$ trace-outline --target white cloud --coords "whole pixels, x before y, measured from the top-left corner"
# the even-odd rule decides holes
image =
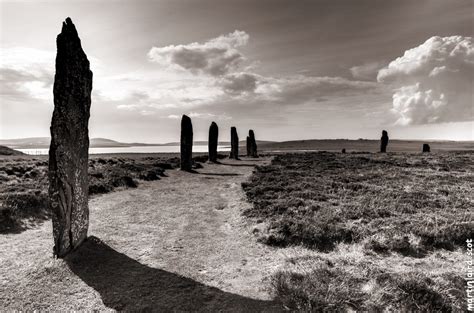
[[[190,113],[185,114],[191,118],[203,119],[207,119],[224,120],[229,120],[233,118],[231,117],[226,114],[218,114],[206,113],[190,112]],[[172,119],[181,119],[182,115],[172,114],[171,114],[167,116],[167,118]]]
[[[210,113],[205,113],[191,112],[187,115],[192,118],[208,119],[225,120],[229,120],[233,118],[231,117],[226,114],[220,114],[218,115]]]
[[[242,31],[237,30],[232,33],[215,38],[202,43],[193,43],[182,45],[173,45],[162,47],[153,47],[148,53],[149,60],[165,66],[173,66],[196,73],[202,73],[214,76],[221,76],[237,68],[245,59],[242,53],[235,48],[246,45],[250,36]]]
[[[357,79],[372,80],[376,79],[378,71],[382,68],[382,63],[378,62],[369,62],[364,64],[352,67],[350,69],[352,76]]]
[[[447,122],[469,121],[474,119],[473,112],[474,47],[472,38],[459,36],[443,37],[434,36],[419,46],[406,51],[403,56],[393,61],[386,67],[380,70],[377,77],[378,81],[392,84],[395,88],[393,96],[393,111],[399,116],[397,123],[402,125],[415,124],[425,124]]]
[[[0,94],[5,97],[15,100],[53,100],[53,86],[54,80],[56,51],[43,50],[39,49],[22,47],[14,47],[6,48],[4,47],[0,49]],[[91,68],[94,73],[94,83],[97,76],[97,71],[102,65],[100,61],[92,57],[88,57],[91,63]]]
[[[40,100],[52,99],[52,86],[54,78],[54,67],[55,53],[53,52],[36,49],[19,47],[13,48],[0,48],[0,93],[2,96],[19,100],[23,100],[27,98],[32,99],[42,99]]]

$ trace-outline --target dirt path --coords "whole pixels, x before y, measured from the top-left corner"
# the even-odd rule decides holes
[[[284,263],[286,256],[283,250],[277,250],[256,242],[252,226],[247,224],[240,213],[251,205],[246,200],[240,184],[249,177],[255,165],[269,160],[260,160],[226,161],[221,165],[207,164],[195,174],[174,170],[166,171],[167,177],[159,181],[142,183],[139,188],[115,192],[95,198],[90,201],[91,219],[89,235],[93,237],[76,253],[65,261],[52,259],[51,225],[49,221],[39,228],[15,235],[0,236],[0,250],[4,251],[0,273],[0,303],[4,303],[4,309],[94,309],[139,310],[248,311],[279,311],[280,306],[270,300],[268,277]]]

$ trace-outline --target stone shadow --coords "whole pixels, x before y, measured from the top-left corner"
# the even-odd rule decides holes
[[[144,265],[113,249],[96,237],[89,237],[80,247],[65,259],[70,269],[86,283],[100,293],[104,305],[118,311],[136,311],[163,312],[190,311],[197,312],[201,311],[212,312],[279,312],[283,311],[282,307],[278,302],[257,300],[226,292],[214,287],[208,286],[180,275]]]

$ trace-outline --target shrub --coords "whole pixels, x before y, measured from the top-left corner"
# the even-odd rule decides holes
[[[25,192],[16,192],[8,195],[3,201],[2,206],[8,208],[12,209],[14,215],[20,217],[27,217],[31,216],[42,217],[49,215],[47,209],[48,198],[46,193],[39,190],[32,190]]]

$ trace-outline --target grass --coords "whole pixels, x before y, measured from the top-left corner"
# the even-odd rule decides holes
[[[47,173],[48,163],[45,157],[34,158],[0,159],[0,233],[21,232],[33,224],[49,218],[48,205],[48,180]],[[141,180],[148,181],[161,179],[166,169],[176,168],[179,163],[179,158],[133,157],[117,157],[92,157],[89,161],[89,195],[108,193],[118,188],[136,188]]]
[[[47,157],[39,157],[31,158],[27,156],[18,158],[0,158],[0,233],[20,232],[50,217],[50,213],[47,209],[48,205],[48,179],[47,174],[48,164]],[[179,158],[171,155],[140,156],[126,155],[95,155],[89,159],[89,195],[104,194],[119,188],[136,188],[141,181],[149,181],[158,180],[165,175],[165,170],[179,168]],[[207,162],[207,155],[198,155],[193,158],[195,168],[200,167],[200,162]],[[223,159],[225,155],[219,154],[218,158]]]
[[[460,251],[454,253],[444,250],[420,259],[408,258],[398,254],[387,255],[383,257],[369,253],[361,244],[339,244],[333,251],[315,256],[294,258],[289,260],[285,270],[279,271],[272,277],[271,283],[275,294],[289,309],[306,312],[335,311],[345,311],[352,310],[378,312],[382,311],[425,312],[461,312],[465,306],[465,281],[460,274],[463,270],[463,263],[458,261],[464,257]],[[449,263],[450,267],[446,268]]]
[[[326,263],[316,260],[302,273],[283,271],[274,276],[274,289],[289,307],[309,311],[330,308],[337,310],[356,308],[360,310],[377,310],[384,308],[399,310],[443,311],[460,310],[460,295],[464,295],[461,269],[457,273],[447,270],[455,263],[463,264],[462,254],[451,262],[437,262],[446,270],[437,276],[428,275],[430,266],[416,270],[416,262],[438,255],[454,253],[464,247],[466,239],[474,237],[474,228],[472,223],[474,203],[472,197],[474,186],[474,152],[450,152],[426,154],[381,154],[359,153],[346,154],[324,152],[301,154],[277,155],[270,165],[259,167],[249,181],[242,185],[253,207],[243,213],[248,217],[265,224],[266,228],[259,236],[259,240],[269,245],[282,246],[300,245],[319,252]],[[334,252],[342,245],[354,247],[363,252],[348,271],[347,264],[339,264],[338,257]],[[389,260],[395,258],[402,258],[411,265],[399,271],[390,271],[386,268],[377,266],[375,260]],[[374,301],[375,293],[364,291],[368,283],[377,291],[389,290]],[[453,296],[448,290],[455,291]]]

